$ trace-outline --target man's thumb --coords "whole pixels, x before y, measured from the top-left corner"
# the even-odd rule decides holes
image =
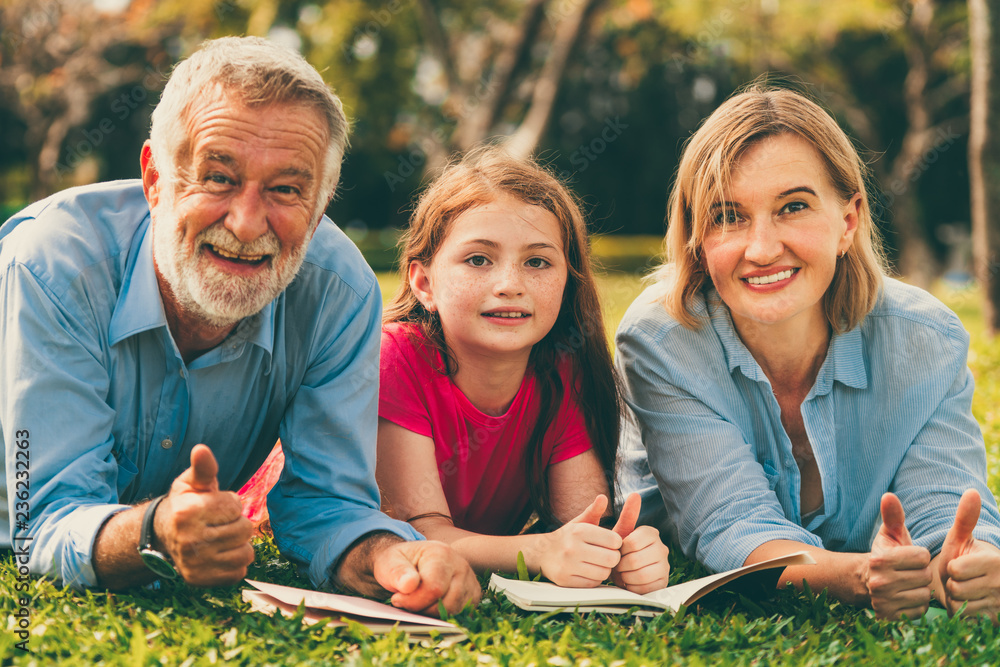
[[[964,554],[974,541],[972,533],[977,524],[981,509],[981,496],[975,489],[969,489],[964,493],[959,502],[956,512],[955,520],[945,539],[944,546],[955,550],[948,554],[952,557]]]
[[[905,524],[905,514],[900,501],[894,493],[884,493],[881,499],[880,508],[883,523],[881,531],[898,546],[908,546],[913,543]]]
[[[608,504],[608,500],[605,495],[599,494],[591,504],[579,515],[568,523],[585,523],[598,525],[603,516]]]
[[[195,491],[211,492],[220,490],[217,479],[218,464],[211,450],[205,444],[198,444],[192,449],[190,457],[190,466],[178,479],[185,483]]]
[[[410,594],[418,588],[421,582],[421,577],[414,563],[400,550],[393,548],[386,548],[379,553],[376,558],[373,574],[377,582],[385,589],[391,593],[401,593],[405,595]]]
[[[627,537],[634,529],[640,513],[641,505],[641,496],[637,493],[631,493],[626,499],[616,524],[612,530],[616,533],[623,539]]]

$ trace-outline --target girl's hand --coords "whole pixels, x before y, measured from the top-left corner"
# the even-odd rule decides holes
[[[538,536],[535,552],[539,570],[546,578],[560,586],[586,588],[597,586],[606,580],[621,558],[620,550],[623,540],[618,534],[598,525],[608,505],[608,498],[604,495],[598,495],[593,502],[579,515],[554,532]]]
[[[613,568],[612,579],[616,585],[639,594],[643,594],[667,587],[670,568],[668,560],[669,549],[660,540],[658,530],[651,526],[635,527],[641,505],[641,497],[635,492],[628,496],[613,531],[624,539],[620,549],[621,561]]]

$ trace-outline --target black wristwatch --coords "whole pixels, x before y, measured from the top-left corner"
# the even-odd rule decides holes
[[[153,548],[152,543],[154,532],[154,518],[157,507],[166,496],[164,495],[153,499],[147,506],[142,523],[138,550],[140,557],[145,565],[158,576],[162,578],[173,579],[179,575],[167,555]]]

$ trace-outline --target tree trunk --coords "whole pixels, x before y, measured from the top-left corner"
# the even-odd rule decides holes
[[[905,48],[908,70],[903,89],[907,120],[907,130],[903,138],[900,152],[893,162],[888,186],[893,198],[893,226],[899,237],[899,255],[897,267],[900,274],[918,286],[927,289],[938,272],[937,264],[925,234],[916,187],[917,182],[927,167],[926,157],[933,143],[933,136],[927,92],[929,73],[929,55],[927,51],[927,39],[934,13],[933,0],[914,0],[908,22],[909,38]]]
[[[972,57],[971,123],[969,145],[973,247],[976,275],[984,293],[984,319],[991,335],[1000,331],[1000,91],[993,80],[1000,63],[1000,0],[969,0],[970,20],[970,42]]]
[[[505,145],[511,154],[518,157],[527,157],[533,153],[550,120],[556,97],[572,52],[580,37],[586,30],[590,16],[603,0],[581,0],[573,11],[559,21],[551,46],[551,51],[535,84],[530,105],[523,121],[508,139]]]

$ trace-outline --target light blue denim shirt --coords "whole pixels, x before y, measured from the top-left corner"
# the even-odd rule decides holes
[[[285,554],[305,567],[314,585],[326,585],[331,565],[363,534],[385,530],[411,540],[421,538],[412,528],[381,513],[374,475],[377,416],[381,297],[376,279],[357,249],[331,221],[324,217],[311,241],[301,271],[291,285],[260,313],[243,321],[220,345],[185,365],[169,332],[153,267],[149,210],[139,181],[122,181],[68,190],[30,206],[0,226],[0,432],[5,448],[6,485],[0,517],[1,542],[30,548],[30,571],[76,586],[96,586],[91,553],[98,529],[112,514],[142,500],[167,492],[173,479],[188,467],[192,446],[207,443],[219,463],[219,488],[237,490],[259,467],[280,435],[286,458],[284,470],[268,501],[276,542]],[[27,487],[27,502],[16,496]]]
[[[627,401],[634,415],[624,434],[622,491],[643,494],[643,520],[675,538],[687,557],[695,558],[717,572],[739,567],[757,547],[772,540],[791,540],[837,552],[867,552],[880,525],[880,497],[887,490],[899,495],[914,542],[937,553],[953,521],[959,498],[968,487],[980,490],[984,504],[975,536],[1000,547],[1000,512],[986,482],[986,455],[980,429],[971,414],[973,378],[966,364],[969,338],[956,315],[924,291],[887,278],[881,300],[860,326],[831,339],[827,356],[800,411],[822,477],[823,509],[804,524],[800,513],[801,478],[770,382],[736,333],[729,312],[711,287],[696,300],[696,312],[708,318],[698,330],[688,330],[671,317],[661,303],[662,286],[651,286],[631,305],[617,333],[618,364],[627,385]]]

